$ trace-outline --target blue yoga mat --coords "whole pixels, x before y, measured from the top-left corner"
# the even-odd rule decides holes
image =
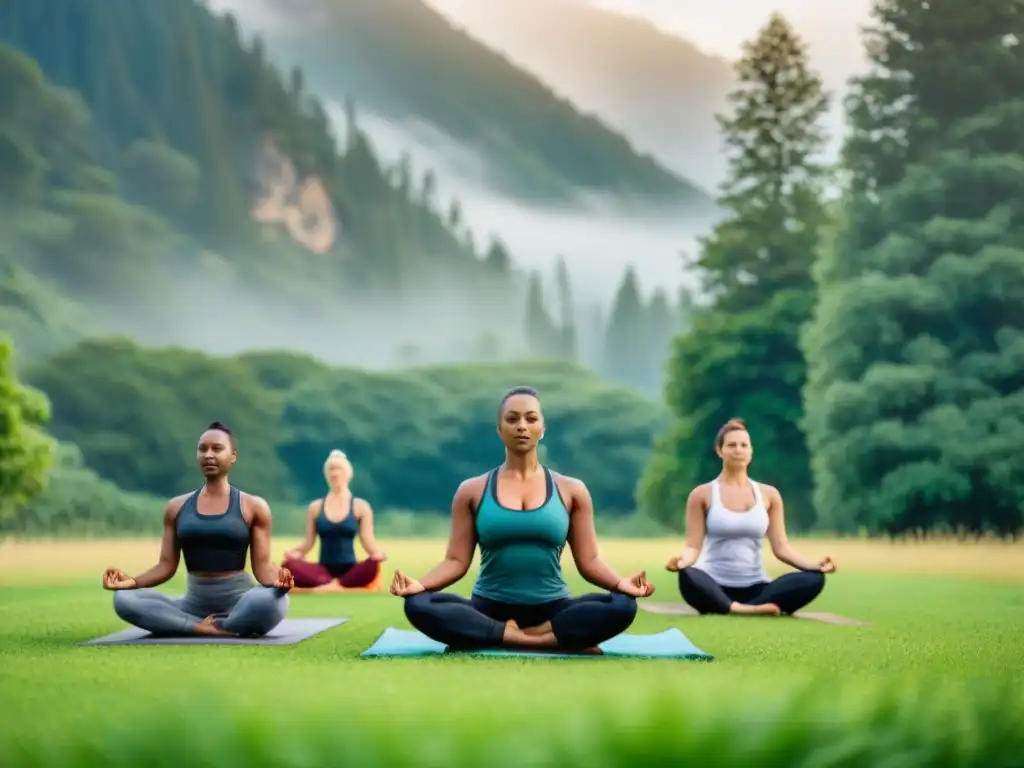
[[[612,657],[661,658],[713,660],[713,656],[696,647],[679,629],[672,628],[657,634],[640,635],[626,634],[620,635],[600,645],[603,655],[590,655],[500,648],[475,651],[455,652],[475,655],[558,658],[605,658]],[[388,628],[369,649],[360,654],[364,657],[418,657],[443,654],[447,652],[446,646],[416,631]]]

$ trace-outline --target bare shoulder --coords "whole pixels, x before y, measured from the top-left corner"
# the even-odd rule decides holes
[[[688,501],[697,501],[706,506],[710,504],[712,483],[704,483],[695,487],[689,494]]]
[[[453,505],[458,504],[468,504],[471,509],[475,510],[481,500],[486,488],[489,473],[485,473],[480,475],[468,478],[461,482],[456,491],[453,500]]]
[[[774,502],[783,500],[782,499],[780,491],[774,486],[768,484],[757,482],[757,486],[760,488],[762,495],[766,502],[770,505]]]
[[[353,508],[356,515],[357,519],[361,518],[367,515],[372,515],[372,508],[370,504],[366,499],[359,497],[354,497],[353,502]]]
[[[244,492],[240,492],[240,501],[243,512],[248,512],[255,517],[270,517],[271,513],[270,507],[267,501],[262,497]]]
[[[563,498],[567,500],[571,499],[576,500],[586,499],[590,497],[590,493],[585,483],[580,479],[549,470],[556,485]]]
[[[322,502],[322,499],[318,498],[310,502],[307,506],[306,510],[308,515],[312,515],[319,514]]]
[[[456,496],[463,496],[468,495],[472,496],[478,494],[486,485],[490,473],[485,473],[480,475],[468,478],[462,481],[456,491]]]
[[[165,522],[172,522],[176,521],[179,512],[184,504],[193,493],[186,493],[171,498],[167,503],[164,510],[164,518]]]

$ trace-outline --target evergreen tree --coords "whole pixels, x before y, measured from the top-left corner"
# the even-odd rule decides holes
[[[576,312],[569,273],[564,258],[559,258],[556,267],[556,280],[558,293],[560,314],[560,336],[561,340],[560,349],[560,356],[567,361],[576,361],[578,357],[578,343],[575,316]]]
[[[757,479],[780,487],[788,501],[787,517],[796,528],[807,528],[812,522],[808,460],[802,429],[802,391],[806,368],[799,345],[799,332],[813,309],[814,293],[811,266],[825,212],[821,199],[826,170],[816,161],[826,139],[819,123],[829,104],[820,79],[809,67],[806,47],[782,15],[774,14],[753,40],[744,45],[744,55],[735,67],[739,86],[730,96],[732,114],[718,118],[729,160],[729,172],[719,200],[728,215],[704,242],[695,264],[709,303],[691,316],[687,331],[674,340],[664,393],[676,422],[660,439],[641,485],[642,504],[650,513],[669,523],[680,525],[688,491],[718,474],[720,463],[711,446],[716,430],[732,416],[743,416],[751,428]]]
[[[537,359],[555,358],[559,356],[559,341],[557,328],[549,313],[543,292],[542,279],[538,273],[532,272],[528,280],[525,316],[526,329],[526,335],[530,356]]]
[[[42,428],[49,419],[49,402],[41,392],[22,385],[15,375],[13,361],[14,349],[8,337],[0,337],[0,469],[0,521],[11,517],[23,506],[46,488],[48,473],[53,460],[53,441],[43,433]]]
[[[806,392],[807,435],[812,454],[817,506],[831,529],[898,532],[938,527],[1011,533],[1024,525],[1024,465],[1019,456],[1024,440],[1024,136],[1024,16],[1020,2],[984,0],[966,5],[949,0],[878,0],[866,41],[871,69],[855,83],[849,105],[851,129],[844,153],[851,179],[842,214],[817,267],[821,299],[804,339],[809,368]]]
[[[613,380],[642,390],[645,383],[647,364],[645,330],[645,308],[635,269],[631,264],[626,271],[614,298],[606,332],[603,368],[606,375]]]
[[[646,376],[643,391],[656,397],[662,390],[666,363],[669,356],[671,341],[677,330],[677,318],[664,290],[659,289],[654,292],[646,310],[645,320],[646,324],[645,341],[645,349],[648,359],[645,369]]]

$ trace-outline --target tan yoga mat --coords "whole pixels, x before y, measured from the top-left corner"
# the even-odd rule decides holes
[[[692,607],[684,603],[655,603],[644,601],[638,601],[639,608],[650,613],[661,615],[699,615]],[[796,618],[817,621],[824,623],[844,625],[865,626],[866,622],[829,613],[800,611],[793,615]]]

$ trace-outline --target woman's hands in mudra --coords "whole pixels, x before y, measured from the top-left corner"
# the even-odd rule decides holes
[[[620,592],[635,598],[642,598],[647,597],[653,594],[655,590],[655,586],[647,580],[646,571],[641,572],[633,576],[621,579],[615,587]]]
[[[394,574],[390,589],[391,594],[401,597],[408,597],[425,591],[425,587],[416,580],[406,575],[397,569]]]

